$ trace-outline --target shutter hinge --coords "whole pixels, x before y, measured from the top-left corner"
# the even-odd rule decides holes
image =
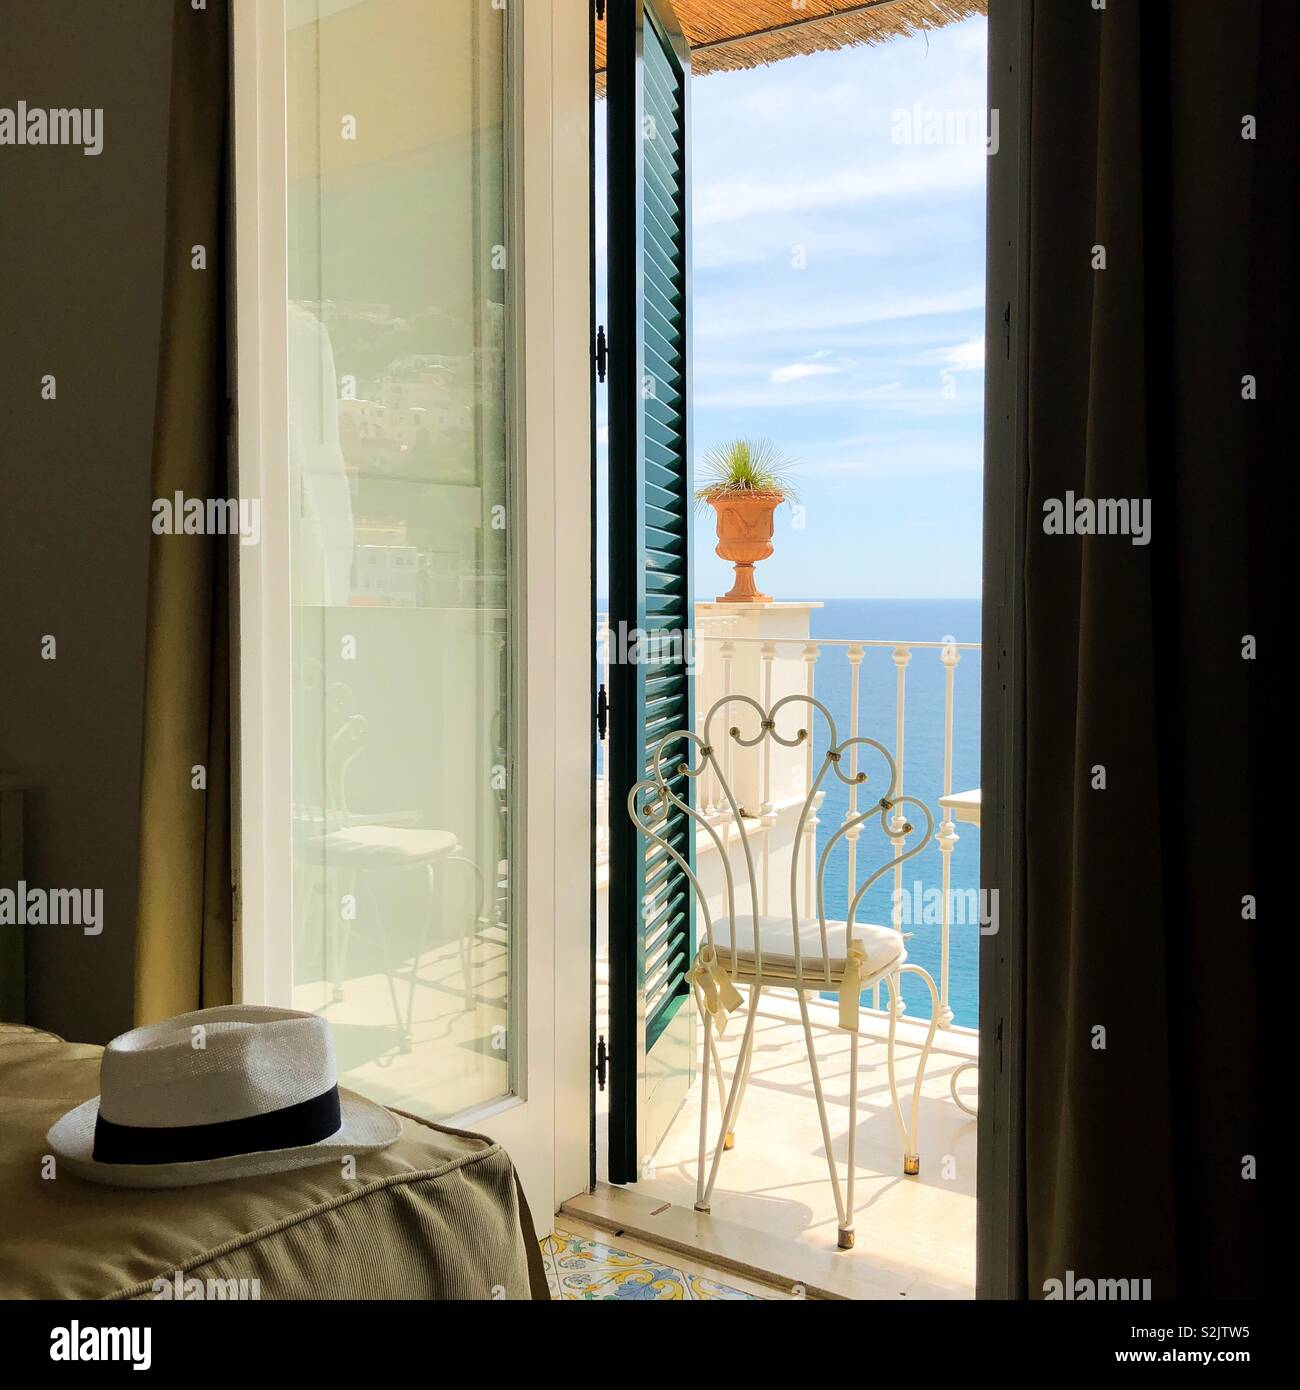
[[[1009,301],[1005,304],[1003,320],[1004,330],[1005,354],[1007,359],[1010,360],[1011,350],[1011,306]]]
[[[608,357],[608,344],[604,325],[597,326],[595,353],[597,376],[598,383],[606,380]]]
[[[602,1093],[606,1086],[608,1062],[608,1052],[604,1036],[600,1035],[597,1043],[595,1072],[598,1088]]]
[[[605,684],[601,683],[598,688],[596,707],[596,719],[598,739],[602,743],[606,740],[608,728],[608,699]]]

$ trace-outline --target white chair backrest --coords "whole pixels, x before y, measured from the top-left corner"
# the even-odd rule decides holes
[[[704,926],[703,944],[716,949],[714,926],[706,892],[686,857],[660,833],[671,811],[681,811],[710,838],[720,858],[723,881],[723,913],[729,924],[729,947],[719,957],[734,973],[740,951],[752,953],[756,973],[762,973],[761,912],[753,832],[730,784],[718,739],[728,706],[746,710],[724,735],[743,749],[759,748],[767,738],[786,748],[800,747],[810,738],[806,715],[821,713],[829,735],[799,809],[791,854],[788,901],[769,904],[766,915],[788,921],[797,980],[831,979],[831,962],[838,957],[829,948],[825,886],[832,851],[843,838],[875,819],[889,846],[887,856],[847,893],[846,940],[851,942],[862,897],[882,876],[923,851],[933,837],[934,819],[927,805],[915,796],[896,794],[898,767],[888,749],[876,739],[862,736],[839,740],[833,717],[824,704],[809,695],[790,695],[776,701],[768,711],[751,696],[733,694],[717,701],[704,717],[702,734],[680,728],[657,742],[650,760],[650,776],[634,785],[627,799],[630,817],[647,839],[663,848],[690,878]],[[845,772],[857,747],[878,755],[885,765],[886,789],[868,808],[847,818],[825,842],[815,860],[815,905],[799,904],[801,869],[816,849],[806,831],[824,795],[823,784],[832,772],[846,787],[863,786],[870,781],[867,771]],[[716,780],[724,803],[721,813],[709,818],[668,785],[682,772],[694,782],[708,770]],[[807,959],[802,952],[798,925],[815,914],[820,930],[820,953]],[[905,805],[919,809],[926,826],[917,844],[906,845],[917,828],[902,813]],[[735,868],[742,867],[749,891],[742,896]],[[778,730],[778,718],[786,707],[789,734]],[[796,708],[805,706],[803,727]],[[746,734],[740,722],[755,726]],[[733,861],[732,848],[742,851]]]
[[[348,793],[350,772],[355,761],[365,751],[369,738],[367,717],[353,712],[354,698],[349,685],[335,681],[325,690],[323,666],[311,658],[304,663],[301,697],[307,711],[304,720],[316,725],[316,736],[324,745],[324,757],[318,761],[294,759],[295,794],[293,815],[311,839],[354,824]]]

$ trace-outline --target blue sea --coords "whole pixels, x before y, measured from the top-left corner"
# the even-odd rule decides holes
[[[981,606],[979,600],[844,600],[828,600],[811,614],[813,638],[905,642],[981,641]],[[914,650],[906,674],[903,791],[924,800],[934,814],[936,834],[942,815],[944,731],[944,669],[937,650]],[[954,690],[953,792],[980,787],[980,651],[963,651],[955,671]],[[895,753],[897,671],[889,648],[867,648],[860,670],[859,735],[874,737]],[[910,960],[927,968],[940,984],[940,930],[936,905],[941,884],[941,854],[934,841],[903,867],[903,887],[911,892],[918,880],[929,899],[922,920],[902,928],[913,933],[907,947]],[[964,920],[951,926],[949,996],[955,1024],[978,1026],[978,924]],[[815,694],[835,718],[840,739],[849,737],[850,668],[844,649],[823,647],[815,673]],[[951,867],[951,887],[957,891],[979,888],[979,830],[959,822]],[[832,852],[825,879],[828,918],[843,920],[848,907],[847,845],[842,840]],[[819,814],[818,853],[840,825],[848,809],[848,788],[831,774],[822,782],[827,794]],[[857,883],[892,855],[891,844],[874,821],[864,824],[857,851]],[[893,872],[885,874],[865,895],[856,919],[888,924],[892,919]],[[929,994],[922,981],[908,975],[902,984],[909,1017],[929,1018]],[[871,776],[865,791],[881,795],[882,764],[868,749],[859,765]],[[814,763],[825,746],[825,721],[813,720]],[[859,811],[868,804],[860,791]]]
[[[981,641],[981,606],[979,600],[829,600],[811,616],[813,637],[897,641]],[[906,675],[903,790],[925,801],[935,816],[936,830],[943,815],[937,799],[943,794],[944,670],[937,650],[914,650]],[[980,787],[980,651],[962,651],[954,675],[953,792]],[[940,975],[940,928],[936,921],[942,857],[935,840],[903,867],[903,888],[936,889],[919,904],[922,920],[902,929],[913,933],[907,947],[910,960],[929,969],[938,986]],[[860,672],[859,734],[874,737],[894,752],[897,671],[889,648],[867,648]],[[949,1000],[956,1024],[973,1027],[978,1025],[978,925],[962,920],[950,928]],[[823,647],[815,674],[815,694],[834,716],[841,739],[848,736],[851,670],[842,650]],[[979,888],[979,829],[959,822],[950,868],[954,891]],[[828,917],[843,919],[847,909],[847,847],[842,840],[832,852],[825,879]],[[843,820],[848,806],[848,788],[832,775],[822,785],[828,789],[819,817],[819,851]],[[877,822],[867,822],[857,845],[857,883],[893,853]],[[891,921],[893,875],[891,871],[866,892],[856,918],[886,924]],[[909,1017],[929,1018],[928,991],[919,979],[908,975],[902,984]],[[867,788],[879,788],[879,758],[866,753],[859,765],[872,776]],[[814,756],[824,748],[823,719],[814,728]]]

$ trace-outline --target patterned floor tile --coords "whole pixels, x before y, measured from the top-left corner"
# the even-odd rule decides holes
[[[553,1298],[568,1301],[698,1301],[705,1300],[756,1301],[756,1296],[643,1256],[617,1249],[602,1242],[558,1231],[542,1242],[543,1257]]]

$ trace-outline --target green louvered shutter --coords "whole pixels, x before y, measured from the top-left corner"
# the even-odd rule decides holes
[[[667,0],[610,0],[607,17],[609,349],[610,620],[617,659],[620,635],[688,632],[692,623],[690,557],[692,507],[689,460],[689,208],[687,151],[689,63],[686,45]],[[663,850],[647,850],[626,816],[626,792],[647,773],[648,752],[665,732],[694,726],[689,666],[670,645],[657,662],[610,662],[610,1178],[617,1182],[635,1181],[642,1152],[653,1145],[689,1086],[688,987],[684,979],[693,951],[693,906],[687,877]],[[693,839],[680,811],[670,821],[668,836],[693,865]],[[688,779],[678,776],[678,794],[689,799]]]

